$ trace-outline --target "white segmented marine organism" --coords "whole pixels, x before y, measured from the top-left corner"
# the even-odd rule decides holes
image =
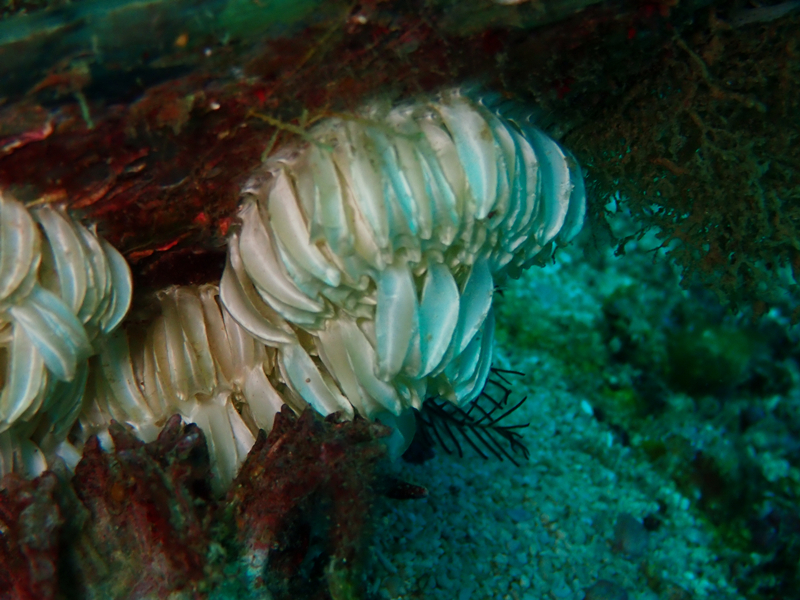
[[[13,470],[33,476],[45,468],[50,455],[59,455],[71,467],[78,462],[78,446],[94,433],[106,439],[111,419],[131,425],[143,441],[153,440],[167,419],[176,412],[205,431],[218,492],[229,486],[260,429],[269,430],[283,403],[300,412],[307,404],[323,415],[338,412],[351,419],[356,412],[395,427],[389,450],[396,455],[411,440],[415,422],[410,410],[432,393],[463,403],[480,394],[489,373],[494,332],[492,296],[496,282],[549,255],[554,244],[567,243],[580,229],[586,204],[579,166],[555,142],[536,129],[512,123],[453,91],[433,101],[401,106],[381,115],[344,116],[323,122],[309,133],[314,143],[288,148],[269,159],[244,189],[239,228],[231,234],[227,264],[219,286],[171,287],[157,294],[159,313],[146,326],[114,331],[128,310],[131,294],[130,270],[119,253],[60,209],[44,205],[29,212],[21,203],[0,195],[0,365],[5,374],[0,402],[0,474]],[[80,425],[64,440],[77,417]]]
[[[230,237],[229,257],[220,288],[221,299],[234,318],[254,336],[288,356],[302,348],[303,360],[292,361],[292,380],[302,380],[309,356],[292,330],[301,330],[347,399],[357,411],[371,418],[380,413],[399,415],[433,393],[463,403],[479,395],[488,377],[493,339],[492,295],[496,282],[549,255],[554,244],[565,244],[581,229],[585,209],[585,193],[579,166],[558,144],[537,129],[508,121],[458,92],[446,92],[435,100],[401,106],[381,115],[376,108],[362,114],[328,119],[308,132],[312,142],[286,148],[269,158],[243,191],[239,228]],[[323,413],[341,409],[338,396],[316,403]],[[305,398],[315,391],[296,388]]]
[[[95,353],[97,340],[115,329],[127,312],[131,300],[132,286],[130,271],[123,257],[93,231],[76,222],[61,208],[45,205],[28,210],[22,203],[0,192],[0,370],[3,376],[0,397],[0,447],[5,448],[0,459],[0,475],[16,465],[24,472],[35,472],[36,465],[43,466],[41,446],[51,453],[60,445],[77,417],[87,378],[87,359]]]
[[[268,346],[245,331],[219,302],[218,287],[210,284],[197,287],[171,287],[157,293],[158,314],[141,326],[130,323],[105,339],[99,355],[92,359],[92,369],[85,401],[72,439],[83,442],[95,433],[109,442],[107,431],[112,419],[130,425],[141,440],[154,440],[169,417],[179,413],[185,421],[197,424],[204,431],[210,455],[215,488],[219,492],[227,489],[256,439],[259,429],[271,431],[275,415],[285,403],[298,413],[308,405],[323,414],[340,411],[346,419],[354,417],[353,407],[341,391],[337,376],[319,357],[313,357],[299,340],[304,337],[311,344],[311,339],[300,330],[290,330],[297,341],[276,347]],[[413,419],[404,421],[384,415],[385,422],[401,430],[389,442],[393,452],[403,446],[415,427]]]
[[[131,425],[143,441],[153,441],[169,417],[178,413],[188,422],[196,423],[204,432],[212,460],[215,484],[220,492],[229,485],[254,442],[259,429],[271,430],[275,415],[285,402],[299,411],[306,404],[300,397],[308,394],[301,390],[295,391],[297,376],[292,372],[316,373],[318,379],[323,379],[310,357],[288,350],[283,354],[250,336],[219,303],[217,286],[205,285],[198,287],[171,287],[156,294],[160,313],[144,326],[126,326],[104,341],[100,354],[93,359],[89,390],[79,420],[82,440],[93,434],[104,434],[112,419]],[[324,397],[326,392],[317,388],[330,383],[304,380],[301,385],[315,387],[311,397]]]

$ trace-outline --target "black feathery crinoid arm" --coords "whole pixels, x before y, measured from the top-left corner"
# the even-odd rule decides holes
[[[510,407],[508,402],[512,392],[512,383],[508,380],[507,375],[524,375],[519,372],[492,368],[490,376],[480,395],[463,407],[459,407],[451,402],[437,397],[427,399],[417,413],[417,436],[403,458],[409,462],[420,463],[433,457],[432,449],[437,445],[449,454],[458,453],[459,457],[463,456],[462,440],[486,460],[492,455],[501,460],[506,458],[519,467],[518,456],[528,459],[529,453],[518,430],[527,427],[529,423],[509,425],[504,423],[507,417],[516,411],[525,402],[526,396]]]

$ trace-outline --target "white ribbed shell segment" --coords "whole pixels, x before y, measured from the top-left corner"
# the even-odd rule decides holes
[[[346,116],[326,120],[308,133],[313,142],[288,148],[271,157],[245,187],[239,214],[241,225],[231,236],[228,263],[221,284],[221,299],[238,323],[266,344],[281,347],[296,345],[293,326],[309,332],[317,353],[353,406],[368,417],[385,410],[397,415],[409,406],[418,407],[427,395],[436,394],[464,403],[479,394],[488,376],[493,338],[492,295],[495,283],[550,253],[554,243],[566,243],[581,229],[585,208],[584,188],[579,165],[542,131],[508,122],[458,92],[448,92],[431,101],[399,106],[387,113]]]
[[[86,400],[79,419],[83,441],[93,434],[104,436],[112,419],[131,425],[142,440],[153,441],[170,415],[179,414],[188,422],[197,424],[206,436],[216,488],[221,491],[227,488],[253,444],[259,429],[271,430],[275,415],[286,402],[299,411],[305,404],[288,381],[286,373],[298,359],[280,354],[275,348],[267,347],[244,331],[219,303],[217,285],[169,287],[157,294],[158,314],[144,326],[129,325],[108,338],[93,364]]]
[[[12,470],[34,475],[45,468],[45,458],[40,446],[52,451],[63,440],[77,417],[87,378],[87,360],[96,350],[100,339],[114,330],[126,314],[131,301],[132,285],[130,271],[123,257],[94,231],[73,220],[62,208],[44,205],[30,209],[7,194],[0,193],[0,368],[2,387],[0,394],[0,476]]]

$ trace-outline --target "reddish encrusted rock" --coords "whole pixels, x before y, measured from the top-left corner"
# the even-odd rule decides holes
[[[228,494],[229,510],[235,521],[238,541],[244,546],[247,560],[275,598],[341,598],[358,597],[362,542],[373,497],[372,485],[378,460],[385,454],[385,447],[379,440],[389,434],[386,428],[357,417],[354,421],[339,421],[337,415],[321,418],[308,409],[299,418],[285,407],[276,417],[272,431],[267,435],[262,431]]]
[[[95,437],[87,443],[73,480],[75,493],[89,514],[81,539],[73,548],[76,562],[81,574],[81,596],[93,598],[165,598],[177,590],[193,590],[203,578],[208,544],[208,521],[213,509],[209,486],[210,471],[208,454],[203,433],[195,425],[183,425],[179,416],[170,419],[156,441],[145,445],[120,425],[113,424],[110,431],[115,447],[113,452],[104,452]]]
[[[216,589],[226,597],[268,597],[272,599],[336,600],[361,598],[362,545],[375,492],[393,495],[389,490],[404,489],[400,497],[418,497],[423,489],[379,478],[375,466],[386,451],[380,440],[389,433],[385,427],[357,418],[351,422],[332,415],[324,419],[309,409],[299,417],[284,407],[268,436],[262,431],[226,498],[212,497],[209,457],[203,431],[175,416],[170,419],[155,442],[144,444],[123,426],[115,423],[110,429],[114,450],[104,451],[96,437],[89,440],[73,477],[49,472],[30,482],[9,474],[0,493],[0,600],[47,600],[64,597],[94,599],[203,598]]]
[[[0,493],[0,600],[47,600],[55,597],[57,590],[57,570],[59,558],[59,531],[63,522],[61,511],[52,496],[60,483],[55,475],[49,472],[32,481],[26,481],[11,473],[3,479],[3,489]]]

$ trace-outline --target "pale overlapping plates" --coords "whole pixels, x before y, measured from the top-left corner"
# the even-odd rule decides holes
[[[434,393],[463,404],[479,394],[488,376],[493,338],[492,298],[495,282],[550,254],[554,244],[565,244],[581,229],[585,210],[584,186],[578,164],[541,130],[507,121],[457,92],[449,92],[432,101],[400,106],[385,114],[371,113],[328,119],[309,132],[314,142],[289,148],[270,158],[245,188],[239,213],[241,227],[230,237],[229,260],[220,286],[221,299],[234,318],[260,341],[279,348],[298,347],[292,326],[309,332],[315,350],[353,407],[368,417],[385,411],[397,415]]]
[[[283,383],[282,373],[286,359],[245,332],[219,304],[217,286],[206,285],[198,287],[172,287],[157,293],[158,314],[143,326],[132,324],[116,332],[104,341],[100,354],[94,358],[89,393],[80,417],[80,436],[83,441],[93,434],[103,435],[112,419],[131,425],[142,440],[154,440],[169,417],[178,413],[188,422],[196,423],[204,432],[211,457],[215,484],[220,492],[229,485],[254,442],[259,429],[270,430],[276,413],[286,401],[300,410],[305,403]]]
[[[77,417],[87,380],[87,360],[96,350],[97,339],[115,330],[129,308],[132,288],[130,271],[123,257],[93,231],[76,222],[61,208],[45,205],[28,210],[22,203],[0,192],[0,372],[3,376],[0,397],[0,474],[12,470],[35,473],[43,468],[45,461],[40,445],[52,450],[60,444]]]

